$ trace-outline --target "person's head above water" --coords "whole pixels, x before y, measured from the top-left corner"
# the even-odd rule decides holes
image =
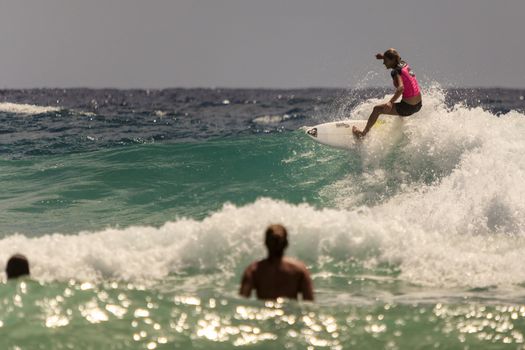
[[[30,274],[29,265],[27,258],[21,254],[15,254],[8,260],[6,268],[7,279],[19,278],[17,277],[25,276]]]
[[[387,50],[382,54],[377,54],[376,57],[378,59],[383,59],[383,63],[387,69],[391,69],[394,68],[402,62],[401,58],[399,54],[396,49],[392,48],[391,48]]]
[[[282,257],[284,254],[284,250],[288,247],[287,231],[285,227],[279,224],[275,224],[269,226],[266,231],[265,238],[265,244],[268,250],[269,257]]]

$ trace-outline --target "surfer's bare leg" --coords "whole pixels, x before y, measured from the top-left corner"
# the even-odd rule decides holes
[[[354,126],[352,130],[354,135],[358,137],[362,137],[366,135],[370,130],[376,122],[380,114],[391,115],[398,115],[395,104],[388,102],[388,103],[375,106],[368,120],[366,127],[361,131]]]

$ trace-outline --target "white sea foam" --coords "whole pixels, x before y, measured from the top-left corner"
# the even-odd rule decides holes
[[[18,114],[33,115],[46,113],[53,112],[57,112],[62,109],[58,107],[48,106],[41,106],[29,104],[23,104],[6,102],[2,102],[0,105],[0,112]]]
[[[0,240],[0,261],[5,261],[13,253],[22,252],[30,258],[33,276],[40,280],[67,280],[71,278],[84,280],[113,279],[141,282],[161,279],[174,272],[199,271],[205,275],[211,272],[223,273],[225,278],[237,278],[242,268],[251,260],[264,256],[262,241],[263,230],[271,222],[284,222],[290,231],[290,254],[322,269],[355,259],[372,268],[378,263],[387,262],[399,265],[402,280],[423,285],[447,287],[471,287],[518,284],[525,281],[525,270],[520,262],[525,248],[525,237],[520,234],[480,234],[458,233],[445,229],[447,222],[442,222],[440,227],[432,227],[427,221],[423,207],[418,223],[398,214],[406,205],[394,201],[378,208],[354,210],[323,209],[319,210],[307,205],[294,205],[269,199],[259,199],[254,203],[240,208],[229,205],[202,221],[182,220],[167,223],[160,228],[146,227],[132,227],[124,229],[110,229],[93,233],[84,232],[73,236],[57,234],[34,238],[16,234]]]
[[[448,288],[463,287],[508,286],[525,282],[525,265],[522,257],[525,251],[525,151],[525,116],[515,111],[498,117],[480,108],[467,108],[461,105],[446,109],[441,91],[436,90],[425,93],[424,107],[417,117],[390,125],[399,135],[388,140],[371,135],[360,151],[364,170],[320,189],[321,196],[331,197],[336,209],[318,209],[306,204],[296,205],[270,199],[261,199],[242,207],[228,205],[201,221],[179,219],[159,227],[133,227],[81,233],[74,236],[55,234],[31,239],[19,233],[0,240],[0,263],[18,251],[30,257],[33,275],[42,280],[92,279],[103,278],[143,281],[162,279],[171,273],[195,271],[224,273],[225,278],[237,278],[248,261],[264,256],[262,234],[268,223],[281,222],[287,226],[291,236],[290,253],[320,269],[333,269],[353,258],[372,268],[378,263],[389,262],[399,267],[401,279],[415,284]],[[376,101],[369,100],[358,108],[369,110]]]
[[[263,125],[267,125],[278,124],[291,118],[290,115],[284,114],[286,115],[280,116],[282,115],[266,115],[257,117],[252,120],[252,122],[258,124]]]

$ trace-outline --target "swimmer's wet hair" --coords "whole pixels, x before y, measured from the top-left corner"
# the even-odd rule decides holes
[[[14,254],[8,261],[6,268],[6,272],[8,279],[17,278],[23,276],[29,275],[30,273],[28,260],[24,255],[20,254]]]
[[[287,248],[288,244],[288,234],[286,229],[283,225],[277,224],[271,224],[267,229],[265,233],[265,244],[270,250],[275,251],[283,251]]]
[[[273,224],[269,226],[268,227],[266,231],[266,235],[278,234],[282,234],[285,237],[287,237],[287,231],[285,227],[283,225],[279,224]]]

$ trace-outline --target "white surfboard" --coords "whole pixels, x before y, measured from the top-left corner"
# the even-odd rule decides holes
[[[358,138],[353,135],[352,129],[355,125],[358,129],[363,130],[367,124],[367,120],[346,120],[344,121],[332,122],[321,124],[311,127],[307,127],[305,131],[308,136],[317,142],[332,147],[340,149],[353,149],[360,142]],[[376,122],[371,131],[377,131],[378,128],[386,122],[380,119]]]

